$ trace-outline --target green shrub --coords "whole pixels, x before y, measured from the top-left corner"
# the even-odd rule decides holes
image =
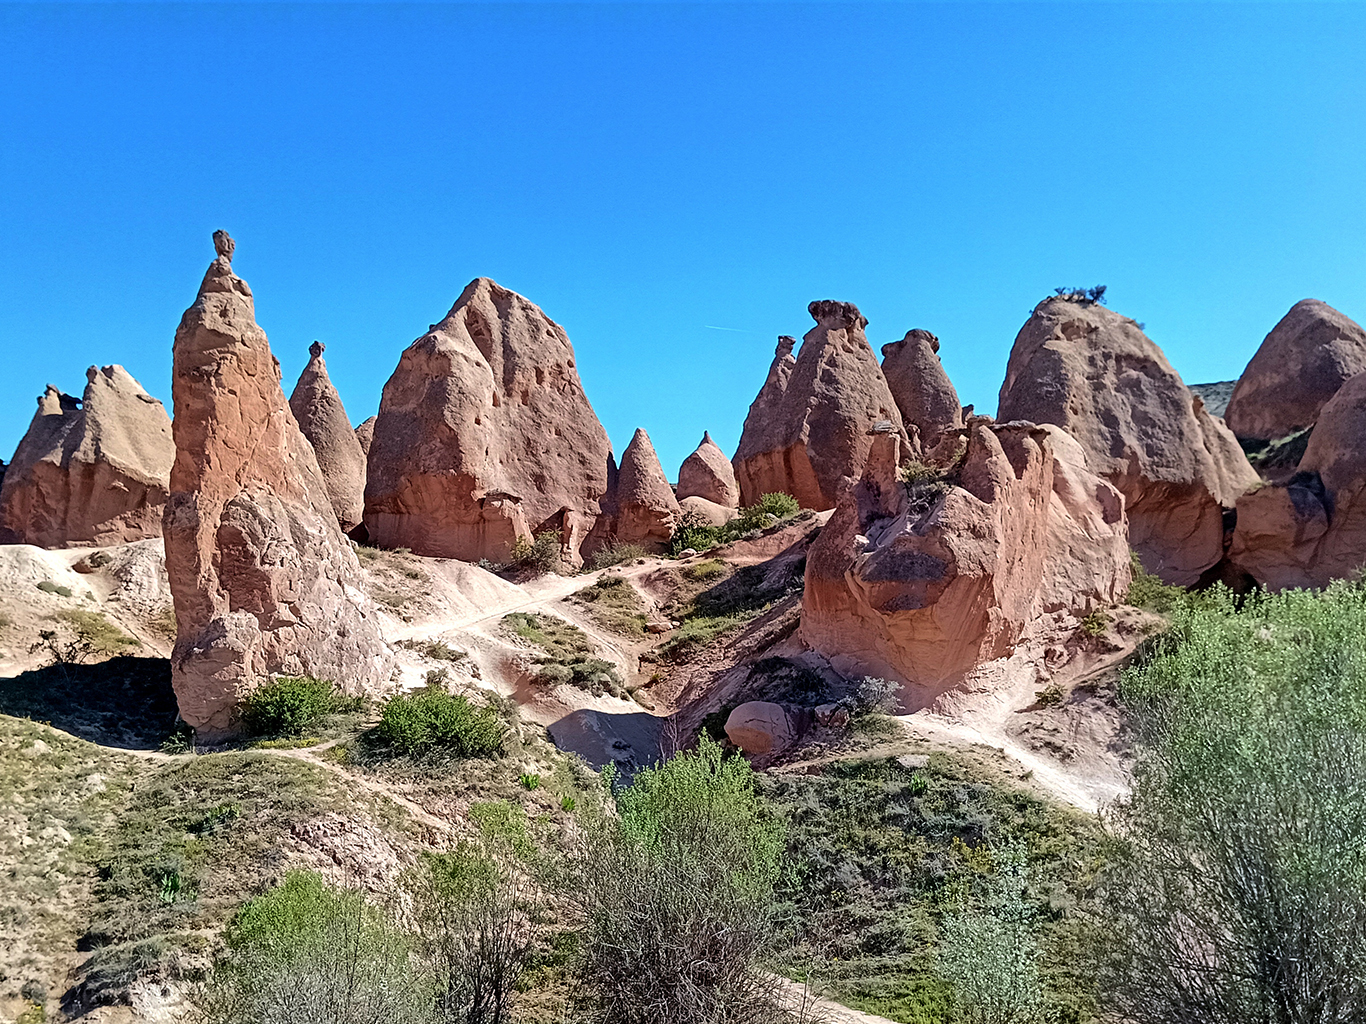
[[[48,580],[40,581],[36,586],[39,590],[46,593],[52,594],[66,598],[72,597],[73,593],[71,589]]]
[[[726,574],[729,565],[722,559],[710,559],[682,568],[681,573],[686,579],[696,582],[703,582],[716,579]]]
[[[549,685],[568,684],[587,690],[597,696],[607,693],[622,699],[629,699],[618,670],[613,664],[596,656],[596,649],[586,634],[575,626],[555,616],[516,612],[505,616],[501,622],[515,635],[542,649],[544,653],[536,659],[536,673],[539,680]]]
[[[527,790],[535,790],[539,788],[541,783],[541,778],[539,774],[533,773],[521,773],[518,778],[519,783]]]
[[[517,567],[531,569],[541,574],[559,571],[562,565],[561,556],[561,539],[559,533],[552,531],[544,531],[531,540],[520,537],[514,542],[511,553],[511,564]]]
[[[1170,629],[1151,643],[1144,659],[1122,677],[1120,694],[1141,745],[1131,800],[1115,809],[1115,864],[1107,879],[1098,934],[1107,941],[1101,966],[1102,992],[1117,1018],[1147,1024],[1196,1019],[1211,1024],[1366,1018],[1366,588],[1341,581],[1324,590],[1249,595],[1241,601],[1219,585],[1173,609]]]
[[[502,752],[504,740],[504,729],[495,711],[474,706],[464,696],[454,696],[441,689],[428,689],[411,694],[394,696],[384,703],[375,735],[380,742],[403,754],[420,755],[439,748],[448,750],[460,757],[486,757]]]
[[[333,683],[308,677],[276,677],[248,695],[239,705],[239,713],[243,726],[249,734],[259,736],[301,736],[314,729],[328,715],[359,705],[358,699],[344,697]]]
[[[1160,614],[1167,614],[1180,603],[1186,592],[1181,587],[1164,584],[1159,577],[1148,572],[1143,566],[1136,552],[1131,552],[1132,579],[1127,599],[1129,605]]]
[[[225,936],[225,949],[199,1002],[206,1024],[406,1024],[429,1019],[433,990],[417,966],[407,937],[358,891],[329,887],[316,872],[292,871],[279,887],[247,903],[232,921]]]
[[[1080,623],[1080,630],[1084,636],[1094,639],[1103,636],[1109,627],[1110,620],[1107,614],[1101,609],[1097,609],[1084,616]]]
[[[742,757],[724,757],[720,747],[704,738],[697,750],[681,753],[659,767],[642,771],[616,795],[617,816],[587,815],[568,897],[585,920],[581,980],[594,996],[603,1019],[622,1024],[699,1024],[716,1021],[780,1020],[773,989],[762,971],[774,935],[774,888],[779,876],[785,829],[756,795],[754,772]]]
[[[676,528],[669,545],[669,555],[677,558],[683,551],[691,549],[700,552],[740,539],[749,534],[772,525],[771,517],[779,521],[795,517],[800,511],[800,506],[794,498],[784,493],[765,494],[753,505],[741,510],[738,516],[723,526],[713,526],[700,518],[688,517]]]
[[[598,550],[591,556],[586,567],[590,572],[606,568],[637,559],[646,557],[648,553],[642,545],[630,543],[616,543]]]

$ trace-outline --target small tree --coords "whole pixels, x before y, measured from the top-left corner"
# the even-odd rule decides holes
[[[772,938],[773,893],[784,843],[784,826],[768,814],[754,791],[753,771],[741,757],[724,757],[720,746],[703,737],[699,749],[680,753],[665,764],[642,772],[616,796],[617,815],[590,819],[578,850],[570,897],[582,915],[585,927],[582,978],[603,1020],[619,1024],[715,1024],[719,1022],[776,1021],[784,1016],[771,978],[758,969]]]
[[[1248,597],[1240,611],[1227,590],[1175,606],[1171,630],[1145,664],[1125,675],[1122,692],[1144,744],[1131,800],[1114,813],[1115,853],[1103,896],[1101,996],[1121,1019],[1139,1024],[1247,1024],[1334,1024],[1366,1020],[1366,588],[1341,582],[1324,591]]]
[[[291,872],[279,887],[245,905],[227,929],[226,949],[198,1000],[206,1024],[415,1024],[431,1020],[431,990],[416,970],[406,937],[358,892],[327,886],[316,872]]]
[[[938,953],[939,973],[953,985],[955,1002],[962,1024],[1030,1024],[1041,1019],[1043,1002],[1038,965],[1038,951],[1033,922],[1034,914],[1027,902],[1026,850],[1020,846],[995,852],[996,873],[989,880],[986,894],[977,907],[952,912],[944,919]]]

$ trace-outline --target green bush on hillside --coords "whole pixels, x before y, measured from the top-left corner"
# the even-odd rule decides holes
[[[395,696],[386,701],[381,711],[381,720],[375,731],[376,739],[402,754],[420,755],[439,748],[447,750],[459,757],[487,757],[502,751],[505,730],[494,709],[475,706],[464,696],[454,696],[439,688],[430,688],[410,694]]]
[[[248,733],[258,736],[301,736],[313,729],[328,715],[358,708],[362,700],[343,696],[333,683],[309,677],[276,677],[247,696],[238,707],[241,721]]]

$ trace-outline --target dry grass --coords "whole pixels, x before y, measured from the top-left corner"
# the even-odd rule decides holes
[[[571,595],[570,599],[581,606],[599,625],[621,635],[629,637],[641,637],[646,634],[647,612],[644,602],[629,581],[618,575],[604,574],[597,582]]]

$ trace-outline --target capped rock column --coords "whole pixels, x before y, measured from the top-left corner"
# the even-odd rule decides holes
[[[1017,336],[1000,393],[998,420],[1059,425],[1080,443],[1094,472],[1110,481],[1124,495],[1131,543],[1147,569],[1171,584],[1190,585],[1224,556],[1225,514],[1259,479],[1230,430],[1205,411],[1202,399],[1191,394],[1163,354],[1134,321],[1094,303],[1053,296],[1040,303]]]
[[[833,508],[843,485],[857,479],[866,463],[874,425],[890,422],[892,432],[907,442],[901,415],[864,332],[867,322],[854,304],[822,299],[807,307],[817,325],[805,335],[798,357],[789,363],[792,339],[782,338],[766,383],[751,407],[733,463],[743,504],[751,505],[767,492],[784,492],[796,498],[802,507],[823,510]]]
[[[740,492],[731,462],[706,431],[697,449],[685,459],[680,468],[676,496],[680,501],[692,497],[700,498],[726,508],[735,508],[739,506]]]
[[[407,547],[417,554],[506,562],[515,542],[552,529],[561,535],[562,556],[577,565],[584,540],[601,512],[601,501],[607,489],[611,445],[586,396],[577,372],[574,351],[565,331],[528,300],[484,277],[469,283],[446,317],[410,345],[384,388],[368,459],[364,520],[371,540],[383,547]]]
[[[361,524],[363,516],[366,460],[361,443],[351,425],[339,395],[329,378],[323,357],[324,345],[316,340],[310,347],[310,360],[297,382],[288,404],[303,434],[311,444],[324,479],[329,500],[343,532],[349,533]]]
[[[647,433],[639,427],[623,454],[618,475],[614,504],[616,511],[615,539],[621,543],[639,543],[652,550],[664,550],[681,518],[680,506],[666,477]]]
[[[122,366],[89,367],[83,398],[78,400],[49,385],[0,489],[0,543],[28,543],[47,548],[114,545],[159,536],[174,452],[170,419],[160,401],[150,396]]]
[[[882,370],[908,432],[913,427],[918,431],[920,443],[927,452],[937,447],[946,435],[963,427],[962,408],[956,391],[941,363],[938,354],[940,343],[936,336],[926,330],[912,329],[902,340],[882,346]]]
[[[251,289],[231,269],[233,242],[223,231],[213,236],[218,254],[178,328],[173,349],[174,435],[176,450],[164,523],[167,568],[179,630],[172,658],[172,679],[182,718],[206,739],[233,733],[239,700],[274,675],[304,675],[330,680],[350,694],[379,692],[389,681],[393,658],[380,634],[377,609],[356,586],[361,572],[352,548],[339,529],[313,449],[300,430],[282,392],[279,366],[255,317]]]

